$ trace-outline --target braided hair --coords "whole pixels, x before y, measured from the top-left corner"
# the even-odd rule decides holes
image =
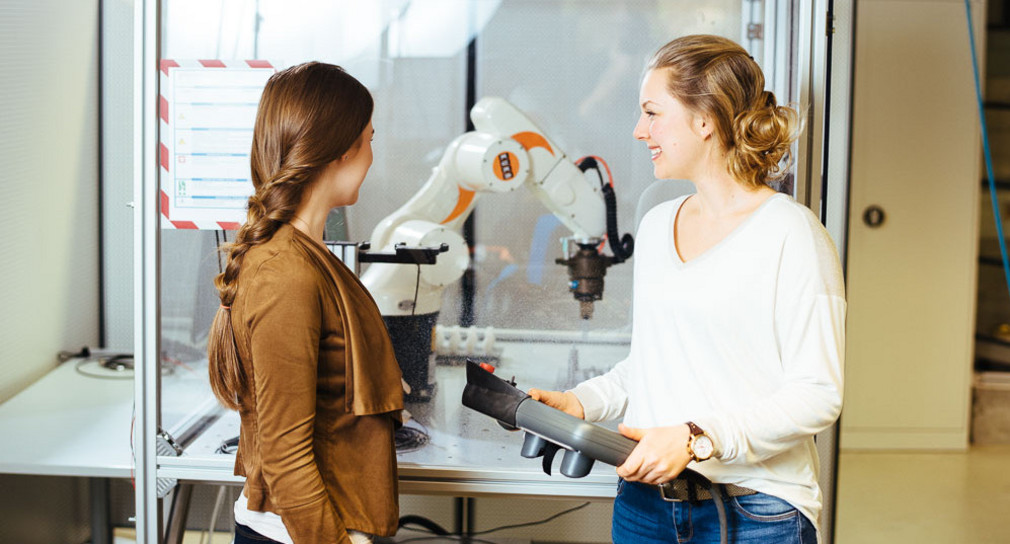
[[[338,66],[310,61],[278,72],[268,80],[261,97],[256,117],[250,158],[252,181],[255,191],[248,201],[247,219],[238,231],[234,242],[221,247],[227,255],[227,266],[214,280],[219,293],[220,305],[210,329],[208,345],[209,373],[212,390],[222,404],[230,409],[238,409],[249,385],[238,356],[230,310],[238,289],[237,282],[245,254],[252,248],[270,240],[279,228],[291,220],[305,193],[327,165],[362,143],[360,136],[372,117],[373,99],[364,86]]]

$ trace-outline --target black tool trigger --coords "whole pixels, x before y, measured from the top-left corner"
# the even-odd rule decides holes
[[[547,475],[551,475],[551,468],[555,455],[561,448],[560,446],[548,441],[544,448],[543,460],[542,465],[544,471]]]

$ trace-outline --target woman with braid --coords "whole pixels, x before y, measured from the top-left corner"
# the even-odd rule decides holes
[[[767,185],[782,173],[798,129],[796,111],[778,105],[757,64],[738,44],[717,36],[681,37],[660,48],[649,64],[640,90],[641,115],[632,135],[649,147],[656,179],[690,179],[697,192],[657,205],[641,221],[636,242],[632,336],[629,355],[609,372],[563,392],[530,390],[530,396],[589,421],[624,417],[621,432],[639,443],[616,473],[620,475],[611,532],[615,543],[653,544],[675,542],[720,543],[720,521],[713,493],[673,480],[688,466],[722,488],[730,543],[816,544],[821,495],[818,485],[818,459],[813,436],[835,422],[841,409],[845,308],[844,287],[837,253],[828,235],[811,210]]]
[[[208,349],[210,380],[214,393],[226,407],[239,411],[242,425],[234,473],[245,477],[244,489],[235,505],[236,544],[271,542],[302,544],[371,542],[369,535],[394,535],[399,520],[394,432],[403,406],[400,372],[378,308],[353,273],[329,252],[323,244],[324,222],[331,208],[353,204],[372,161],[372,98],[364,86],[337,66],[309,62],[275,73],[265,86],[256,116],[250,164],[255,194],[249,198],[247,219],[227,251],[227,268],[215,281],[222,302],[212,325]]]

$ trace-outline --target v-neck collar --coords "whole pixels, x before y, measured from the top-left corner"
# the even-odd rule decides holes
[[[669,254],[675,265],[679,267],[691,266],[700,261],[704,261],[712,254],[720,252],[722,247],[726,245],[748,226],[762,211],[769,203],[787,195],[777,192],[771,195],[754,210],[746,218],[721,240],[687,262],[682,259],[676,244],[676,221],[684,204],[692,195],[685,196],[672,211],[668,228],[670,249]]]

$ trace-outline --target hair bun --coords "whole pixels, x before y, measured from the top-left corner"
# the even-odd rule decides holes
[[[765,183],[778,179],[791,163],[790,147],[796,137],[798,122],[796,111],[790,108],[778,106],[773,93],[764,91],[756,106],[740,113],[733,119],[733,147],[730,154],[730,170],[736,175],[753,183]]]

